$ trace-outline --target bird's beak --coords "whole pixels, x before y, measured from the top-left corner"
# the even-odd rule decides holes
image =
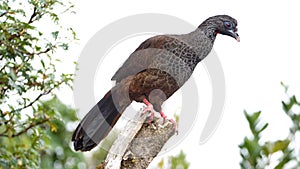
[[[239,42],[240,42],[240,38],[237,32],[235,32],[232,30],[227,31],[229,32],[230,36],[234,38]]]

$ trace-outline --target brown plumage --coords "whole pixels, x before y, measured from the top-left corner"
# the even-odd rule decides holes
[[[208,55],[212,48],[217,34],[222,34],[230,36],[239,41],[239,37],[237,33],[237,21],[231,17],[226,15],[218,15],[207,19],[194,31],[190,33],[181,35],[161,35],[150,38],[143,42],[130,56],[119,69],[111,79],[116,81],[116,85],[91,109],[78,126],[75,131],[72,138],[75,150],[87,151],[93,148],[104,138],[114,125],[119,118],[122,112],[130,105],[132,101],[143,102],[147,103],[149,101],[153,106],[154,110],[162,113],[161,106],[165,100],[166,100],[173,94],[188,80],[197,64]]]

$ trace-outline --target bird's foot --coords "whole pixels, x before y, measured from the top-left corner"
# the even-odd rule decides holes
[[[178,130],[176,121],[172,119],[167,119],[167,117],[161,110],[160,113],[161,117],[164,119],[164,123],[163,121],[164,124],[167,120],[171,122],[172,124],[173,122],[174,127],[174,131],[178,136]]]
[[[152,104],[146,99],[144,99],[143,102],[145,103],[147,107],[143,110],[142,114],[144,114],[148,112],[150,112],[151,113],[148,121],[148,124],[151,124],[154,118],[154,115],[155,111]],[[174,131],[177,135],[178,133],[177,124],[175,120],[171,119],[168,119],[166,115],[162,112],[164,111],[161,111],[159,112],[161,117],[165,120],[163,122],[165,125],[166,121],[171,121],[169,122],[173,123],[174,127]]]
[[[146,108],[142,111],[142,115],[143,114],[150,112],[150,116],[148,122],[148,124],[151,124],[154,118],[154,113],[155,111],[152,104],[146,99],[145,99],[142,101],[146,104]]]
[[[163,124],[164,123],[165,123],[167,119],[167,116],[161,111],[160,110],[160,115],[164,120]]]

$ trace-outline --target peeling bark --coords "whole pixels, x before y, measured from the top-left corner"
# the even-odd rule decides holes
[[[104,163],[98,165],[97,169],[146,169],[150,163],[157,155],[161,150],[164,145],[175,132],[174,128],[174,124],[170,122],[163,123],[163,119],[159,116],[156,116],[151,124],[148,124],[148,121],[146,115],[141,116],[141,114],[137,113],[133,120],[128,121],[124,128],[114,143],[110,150]]]

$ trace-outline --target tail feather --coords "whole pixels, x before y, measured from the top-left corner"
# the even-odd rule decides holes
[[[88,113],[83,119],[77,127],[73,134],[72,139],[73,142],[74,140],[74,148],[77,152],[79,150],[84,151],[88,151],[95,147],[110,131],[115,124],[116,122],[119,118],[122,112],[119,112],[116,107],[113,100],[112,95],[110,90]]]

